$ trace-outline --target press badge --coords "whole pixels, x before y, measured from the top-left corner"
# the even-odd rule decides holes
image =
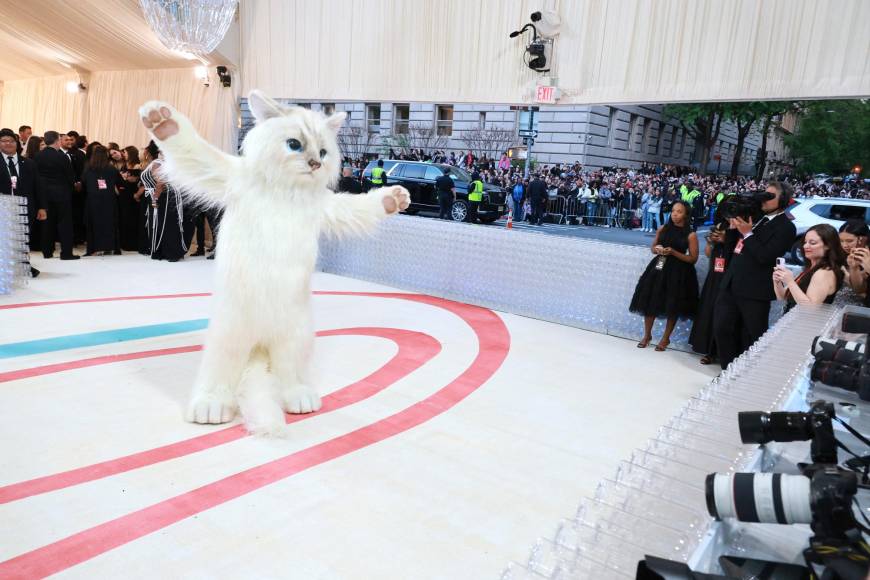
[[[744,246],[744,242],[742,238],[741,240],[739,240],[734,250],[735,255],[736,254],[741,254],[742,250]]]
[[[725,257],[719,257],[714,259],[714,272],[721,273],[725,271]]]
[[[98,179],[97,181],[98,189],[107,189],[106,179]]]

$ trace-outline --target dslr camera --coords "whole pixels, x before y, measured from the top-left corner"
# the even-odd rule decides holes
[[[763,214],[761,207],[763,203],[774,198],[775,195],[764,190],[754,190],[756,191],[742,192],[735,195],[730,195],[721,203],[721,215],[723,219],[741,218],[748,221],[751,217],[752,221],[757,221]]]
[[[811,379],[829,386],[856,392],[862,400],[870,401],[870,364],[867,359],[865,343],[855,341],[835,340],[816,336],[812,345],[812,353],[816,359],[811,370]],[[848,312],[843,315],[842,330],[848,333],[867,334],[870,330],[870,317],[852,312]]]

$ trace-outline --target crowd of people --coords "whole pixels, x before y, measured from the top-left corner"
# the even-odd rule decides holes
[[[199,208],[183,202],[183,197],[169,184],[162,181],[159,174],[159,150],[153,142],[141,151],[135,146],[120,147],[117,143],[88,142],[87,137],[74,131],[63,133],[48,131],[41,136],[33,134],[31,127],[22,124],[17,133],[9,128],[0,129],[0,145],[5,171],[0,172],[0,194],[13,194],[28,197],[31,251],[41,251],[45,259],[54,257],[59,243],[61,260],[76,260],[82,257],[74,252],[76,245],[85,244],[85,256],[104,255],[120,255],[124,251],[137,252],[154,258],[175,262],[187,255],[195,234],[197,241],[195,256],[205,256],[206,221],[211,231],[214,245],[220,214],[215,210]],[[40,273],[32,267],[32,276]]]

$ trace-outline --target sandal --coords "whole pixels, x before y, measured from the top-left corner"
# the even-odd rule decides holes
[[[713,358],[708,355],[704,355],[700,360],[700,364],[703,365],[709,365],[713,363]]]
[[[637,348],[646,348],[649,344],[651,342],[651,338],[646,338],[637,343]]]
[[[669,344],[669,341],[663,341],[665,342],[661,342],[655,347],[655,351],[660,352],[662,352],[666,350]]]

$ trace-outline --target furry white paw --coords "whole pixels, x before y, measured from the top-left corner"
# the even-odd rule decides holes
[[[234,400],[211,395],[197,395],[189,403],[185,418],[189,422],[203,424],[217,424],[229,422],[235,417],[237,410],[237,406]]]
[[[306,385],[295,385],[295,386],[284,389],[281,394],[283,408],[286,412],[296,414],[308,413],[318,411],[322,405],[321,399],[314,389]]]
[[[410,196],[408,190],[401,186],[384,187],[381,194],[383,207],[388,215],[396,213],[409,207],[410,203]]]
[[[150,101],[141,106],[139,111],[143,124],[158,140],[163,141],[179,133],[180,128],[179,123],[179,119],[180,115],[171,106],[166,103],[157,101]]]

